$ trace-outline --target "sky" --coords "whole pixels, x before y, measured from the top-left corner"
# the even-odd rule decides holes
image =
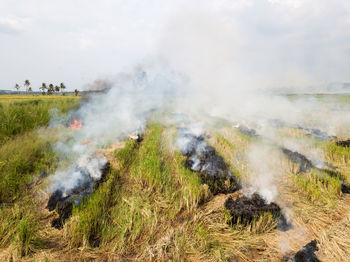
[[[64,81],[68,90],[81,89],[97,79],[107,79],[139,64],[160,59],[167,62],[173,69],[190,75],[199,85],[204,81],[196,81],[196,76],[210,73],[214,68],[205,66],[212,63],[231,75],[236,76],[246,85],[250,80],[256,85],[276,86],[283,85],[302,85],[335,82],[350,82],[350,0],[248,0],[188,1],[150,0],[146,1],[128,0],[103,0],[99,1],[83,0],[42,1],[36,0],[0,0],[0,89],[12,89],[16,83],[22,84],[26,78],[31,81],[33,89],[37,91],[42,82],[58,84]],[[204,67],[203,72],[197,75],[196,67]]]

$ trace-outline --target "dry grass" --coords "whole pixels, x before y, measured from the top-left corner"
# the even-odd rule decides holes
[[[176,132],[174,128],[168,128],[156,123],[148,125],[145,134],[145,140],[141,143],[130,140],[112,145],[100,151],[111,160],[112,168],[105,181],[82,206],[74,208],[74,214],[62,230],[56,230],[49,225],[55,214],[44,209],[48,198],[44,184],[35,184],[29,194],[34,197],[31,205],[36,211],[36,218],[31,218],[34,226],[24,224],[26,229],[34,228],[35,236],[27,238],[28,245],[18,246],[24,238],[18,235],[18,241],[10,241],[0,253],[0,260],[25,261],[159,261],[281,261],[284,255],[292,255],[312,239],[317,239],[320,243],[317,255],[323,261],[350,261],[350,242],[348,241],[350,216],[350,197],[340,194],[337,181],[331,179],[325,184],[316,179],[315,169],[307,174],[297,174],[297,165],[289,161],[278,150],[276,145],[241,135],[235,129],[223,128],[217,133],[212,133],[209,142],[225,160],[229,165],[231,170],[243,181],[249,181],[255,175],[250,166],[247,155],[251,146],[257,145],[270,148],[272,153],[269,158],[277,175],[273,181],[278,190],[277,202],[285,211],[292,223],[293,228],[285,232],[275,230],[275,223],[268,214],[246,227],[240,225],[228,226],[229,215],[222,206],[229,195],[212,196],[207,186],[202,184],[198,175],[185,168],[183,158],[172,145]],[[340,171],[343,176],[348,178],[348,161],[339,156],[347,153],[328,145],[311,141],[307,146],[324,150],[328,160],[338,166],[342,165]],[[285,130],[289,138],[301,138],[300,134]],[[22,230],[22,235],[30,236],[29,231]],[[236,197],[243,193],[239,191],[232,195]],[[23,258],[22,251],[27,252]]]

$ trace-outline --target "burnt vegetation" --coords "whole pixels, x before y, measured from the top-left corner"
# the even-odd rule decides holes
[[[187,168],[195,172],[199,172],[202,183],[207,184],[213,195],[221,193],[227,194],[232,193],[241,188],[240,184],[228,169],[228,167],[223,158],[217,154],[214,148],[208,145],[203,135],[199,136],[186,132],[180,135],[180,138],[183,142],[181,151],[186,158],[185,164]],[[263,215],[267,213],[271,214],[274,220],[278,221],[277,228],[283,231],[288,230],[291,226],[283,215],[280,207],[274,203],[267,203],[259,194],[255,193],[250,197],[243,196],[235,200],[231,196],[225,201],[224,206],[229,212],[231,217],[229,224],[233,225],[239,223],[245,225],[245,226],[257,220]]]
[[[284,261],[300,262],[320,262],[315,253],[315,252],[319,250],[317,246],[317,241],[315,240],[313,240],[307,244],[300,250],[296,253],[294,257],[289,257],[285,256],[284,259]]]
[[[346,140],[342,140],[336,141],[336,144],[337,146],[346,147],[346,148],[350,147],[350,139]]]
[[[291,228],[291,225],[287,221],[283,214],[281,208],[277,204],[273,203],[267,203],[259,194],[255,193],[251,197],[243,196],[236,199],[229,197],[225,202],[224,207],[229,211],[231,218],[228,222],[232,225],[239,224],[247,225],[253,222],[258,220],[261,216],[267,213],[271,214],[273,219],[278,220],[277,227],[280,231],[285,231]]]
[[[64,193],[63,189],[58,189],[53,192],[50,197],[47,204],[46,208],[50,211],[56,210],[59,216],[59,217],[54,219],[51,223],[52,227],[54,227],[58,229],[62,228],[66,220],[72,215],[73,207],[80,204],[80,202],[90,196],[93,192],[105,179],[106,174],[109,171],[110,165],[107,161],[100,171],[102,175],[99,180],[94,180],[89,173],[87,168],[76,167],[75,172],[79,172],[82,176],[75,187],[68,191]]]
[[[93,179],[90,170],[77,164],[70,172],[77,172],[81,178],[76,186],[67,190],[58,186],[51,194],[46,207],[52,213],[48,216],[35,194],[41,190],[38,186],[52,175],[62,159],[56,157],[49,143],[23,134],[27,131],[16,130],[16,140],[3,139],[0,154],[0,169],[5,175],[1,187],[1,210],[0,247],[10,253],[3,261],[41,260],[44,252],[48,260],[120,260],[153,261],[211,261],[215,260],[238,261],[272,260],[283,256],[281,251],[269,241],[275,236],[273,230],[283,231],[293,228],[284,215],[282,208],[274,202],[269,203],[260,195],[255,193],[248,197],[241,194],[240,180],[244,174],[244,169],[234,168],[245,161],[242,153],[249,143],[258,143],[262,138],[254,129],[244,128],[229,131],[244,133],[235,141],[225,134],[226,140],[221,139],[221,145],[205,135],[196,135],[187,130],[179,129],[180,137],[184,142],[180,152],[166,146],[170,136],[163,124],[147,124],[144,134],[131,135],[111,152],[107,151],[113,167],[107,163],[99,170],[102,174],[99,179]],[[299,168],[293,178],[305,178],[315,189],[316,193],[327,195],[327,185],[331,179],[345,193],[350,193],[346,167],[348,160],[344,157],[337,161],[328,160],[332,164],[324,163],[322,168],[306,155],[279,146],[282,153]],[[336,221],[332,220],[333,210],[328,206],[323,207],[316,199],[312,206],[305,200],[293,195],[293,210],[303,217],[296,224],[292,215],[291,220],[296,227],[301,223],[308,231],[308,224],[312,224],[315,235],[320,231],[317,222],[319,215],[322,228],[331,228],[334,242],[344,241],[344,247],[348,240],[337,235],[340,231]],[[319,261],[316,254],[322,259],[332,252],[324,240],[319,253],[316,239],[305,245],[299,239],[299,251],[284,257],[284,261]],[[346,197],[337,192],[332,200],[335,205],[341,203],[346,206]],[[347,151],[347,145],[335,145],[334,141],[316,142],[330,144],[338,150]],[[310,130],[301,130],[318,135],[320,140],[325,134]],[[336,207],[337,219],[342,219],[341,207]],[[343,220],[345,225],[341,233],[347,235],[347,220]],[[55,228],[64,230],[47,230],[50,224]],[[342,261],[339,257],[335,255],[334,261]],[[348,251],[340,250],[345,257]],[[57,216],[48,222],[46,218]],[[239,153],[234,152],[240,146]],[[38,210],[39,215],[31,211]]]
[[[189,133],[184,133],[180,135],[180,139],[185,141],[181,148],[182,154],[186,157],[185,166],[194,172],[198,172],[201,179],[203,183],[208,185],[211,192],[214,195],[221,193],[232,193],[236,191],[240,188],[239,184],[235,176],[230,172],[228,167],[223,158],[217,154],[214,148],[208,145],[203,136],[197,136],[193,134]]]
[[[350,194],[350,187],[344,180],[345,178],[338,172],[328,168],[323,168],[315,167],[311,161],[305,156],[297,152],[289,150],[290,149],[285,148],[281,148],[282,152],[286,155],[288,159],[295,163],[299,164],[299,167],[297,172],[298,174],[302,173],[309,172],[313,169],[317,171],[316,175],[316,179],[317,179],[323,183],[326,183],[326,180],[324,176],[327,176],[333,178],[338,179],[341,186],[340,188],[342,193],[346,194]],[[331,168],[335,168],[331,165],[327,164],[325,164]]]
[[[310,171],[313,166],[312,162],[306,157],[303,155],[297,152],[290,150],[286,148],[281,148],[282,152],[286,155],[288,159],[295,163],[298,163],[299,165],[298,173],[302,172],[306,172]]]

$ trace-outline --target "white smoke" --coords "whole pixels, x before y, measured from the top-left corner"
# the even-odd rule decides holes
[[[252,193],[257,192],[269,203],[275,200],[275,199],[278,194],[276,183],[278,173],[277,173],[275,153],[272,149],[265,145],[259,144],[252,144],[248,150],[248,162],[251,173],[248,179],[248,189],[243,189]]]
[[[127,74],[124,73],[115,79],[113,86],[108,92],[98,94],[91,96],[87,102],[83,101],[81,107],[76,111],[70,113],[70,115],[78,118],[82,123],[82,128],[79,130],[72,130],[65,142],[59,141],[55,147],[60,156],[64,156],[66,160],[72,163],[69,167],[60,167],[56,173],[51,177],[52,185],[52,191],[59,189],[64,192],[67,192],[90,179],[92,181],[99,180],[102,174],[101,171],[107,161],[104,157],[97,154],[97,148],[105,146],[109,143],[124,139],[131,133],[138,133],[142,132],[147,119],[153,111],[160,109],[169,104],[175,95],[176,90],[175,88],[176,82],[171,80],[171,74],[161,75],[166,70],[152,70],[152,66],[144,70],[138,67],[134,72]],[[53,119],[53,124],[62,123]],[[173,80],[178,78],[174,77]]]

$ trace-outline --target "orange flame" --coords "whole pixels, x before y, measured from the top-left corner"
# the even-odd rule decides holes
[[[82,122],[77,119],[78,118],[73,118],[73,122],[70,126],[71,129],[74,130],[78,130],[82,128]]]

